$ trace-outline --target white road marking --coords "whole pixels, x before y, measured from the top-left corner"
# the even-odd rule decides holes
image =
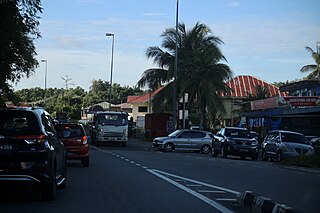
[[[216,198],[216,200],[221,201],[229,201],[234,202],[238,200],[234,199],[222,198]]]
[[[209,184],[194,180],[187,178],[182,177],[177,175],[175,175],[165,172],[159,170],[153,169],[153,171],[154,171],[161,174],[166,175],[173,177],[177,179],[185,180],[186,181],[191,182],[212,188],[219,190],[225,191],[236,195],[240,192],[236,191],[222,187],[216,186]]]
[[[140,164],[136,164],[136,166],[142,166]]]
[[[198,192],[203,193],[213,193],[220,194],[224,194],[227,192],[223,191],[211,190],[198,190]]]
[[[156,176],[168,182],[181,189],[194,196],[208,204],[218,210],[225,213],[233,213],[233,212],[225,207],[214,201],[201,194],[186,187],[170,179],[159,173],[163,173],[160,171],[152,169],[148,169],[147,171]]]
[[[135,162],[134,161],[130,161],[131,164],[135,164]]]
[[[143,169],[148,169],[148,167],[142,166]]]
[[[185,180],[177,179],[174,180],[177,182],[187,182]]]

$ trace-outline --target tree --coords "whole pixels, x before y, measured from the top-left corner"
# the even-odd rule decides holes
[[[219,48],[218,45],[223,43],[221,39],[211,34],[211,30],[204,24],[197,23],[192,29],[188,30],[184,24],[180,23],[178,29],[178,40],[176,41],[176,32],[174,28],[166,29],[162,35],[163,39],[162,46],[164,50],[159,47],[149,47],[146,52],[147,58],[152,58],[154,62],[159,67],[146,70],[137,84],[140,88],[146,86],[152,89],[155,89],[161,86],[166,86],[153,98],[153,107],[155,111],[160,111],[169,110],[172,103],[172,94],[174,66],[176,42],[178,42],[178,76],[176,84],[177,86],[177,93],[180,98],[187,91],[190,95],[190,99],[188,105],[189,109],[199,105],[201,110],[200,126],[205,125],[205,115],[208,107],[214,105],[223,108],[222,104],[219,97],[219,92],[227,90],[227,87],[224,82],[231,77],[231,71],[227,65],[219,63],[222,60],[226,61]]]
[[[1,16],[0,21],[0,84],[0,89],[4,96],[13,92],[9,82],[16,83],[24,76],[29,77],[34,71],[38,64],[37,60],[35,58],[36,53],[34,44],[34,40],[40,37],[40,33],[38,29],[39,23],[37,13],[42,11],[41,3],[40,0],[13,0],[9,1],[0,1],[0,12]]]
[[[316,64],[311,64],[303,66],[300,71],[304,73],[305,72],[312,72],[305,78],[310,79],[319,78],[320,76],[320,54],[319,50],[316,52],[313,51],[313,49],[307,46],[306,45],[306,50],[310,52],[313,59],[314,59],[315,63]]]

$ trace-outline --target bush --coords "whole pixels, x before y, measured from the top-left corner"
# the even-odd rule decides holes
[[[320,156],[313,154],[315,155],[309,156],[300,156],[296,158],[292,158],[286,159],[280,162],[279,164],[285,165],[298,166],[312,168],[320,168]]]

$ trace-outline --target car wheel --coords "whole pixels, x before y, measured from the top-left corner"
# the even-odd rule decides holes
[[[228,156],[227,151],[227,150],[225,146],[223,145],[222,144],[221,153],[221,154],[223,158],[227,158],[227,154]]]
[[[173,144],[172,143],[168,143],[164,145],[164,151],[169,152],[171,152],[174,148]]]
[[[201,149],[201,152],[204,154],[208,154],[210,151],[210,146],[208,145],[203,145]]]
[[[89,167],[89,157],[85,157],[87,158],[81,160],[81,162],[84,168],[85,167]]]
[[[283,159],[282,154],[282,152],[280,151],[278,151],[277,156],[277,161],[279,162]]]
[[[268,160],[268,156],[267,158],[265,150],[262,150],[261,157],[263,161],[267,161]]]
[[[213,145],[212,148],[212,157],[217,157],[218,154],[217,153]]]
[[[42,186],[42,199],[46,201],[50,201],[55,200],[56,192],[56,184],[54,180],[53,179],[48,182],[49,183],[44,183]]]

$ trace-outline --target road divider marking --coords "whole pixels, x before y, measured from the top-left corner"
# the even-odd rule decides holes
[[[152,169],[148,169],[147,171],[156,176],[170,183],[179,188],[192,195],[206,203],[213,207],[221,212],[228,213],[233,213],[233,212],[220,204],[197,192],[179,183],[174,181],[171,179],[163,175],[167,175],[170,173],[166,173],[158,170]],[[176,175],[171,175],[174,176]]]
[[[211,193],[220,194],[224,194],[227,192],[223,191],[211,190],[198,190],[198,192],[203,193]]]
[[[236,199],[222,198],[216,198],[216,200],[221,201],[226,201],[235,202],[238,200]]]
[[[240,192],[236,191],[222,187],[217,186],[213,185],[198,181],[187,178],[172,174],[158,170],[154,169],[152,170],[155,171],[163,175],[165,175],[170,176],[174,178],[183,180],[194,183],[203,185],[204,186],[205,186],[219,190],[231,193],[232,194],[236,195]]]

